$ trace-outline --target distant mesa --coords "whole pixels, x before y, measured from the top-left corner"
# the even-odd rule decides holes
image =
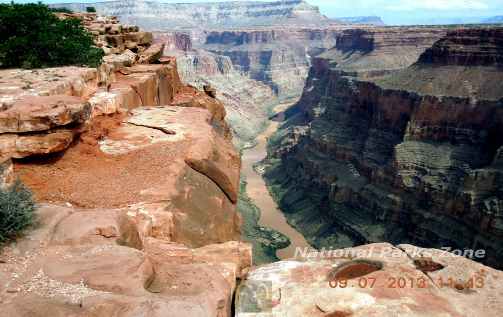
[[[318,27],[330,25],[330,20],[319,12],[319,8],[301,0],[292,0],[269,2],[259,2],[255,1],[239,2],[183,3],[164,3],[149,1],[139,1],[127,0],[125,1],[112,1],[92,3],[77,3],[51,4],[50,7],[63,7],[79,12],[85,12],[87,7],[94,6],[99,14],[118,16],[123,23],[135,24],[147,30],[192,29],[254,27],[281,25],[290,25],[308,27]]]

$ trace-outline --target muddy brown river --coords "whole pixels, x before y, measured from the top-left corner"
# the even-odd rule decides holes
[[[257,144],[255,147],[245,150],[242,157],[242,174],[246,177],[247,185],[247,193],[249,197],[260,210],[261,214],[259,225],[271,228],[282,233],[290,239],[291,243],[287,248],[281,249],[276,252],[277,256],[281,259],[293,258],[297,247],[305,248],[310,246],[302,235],[295,229],[288,224],[284,215],[278,207],[268,190],[265,182],[262,176],[253,169],[253,165],[266,157],[267,151],[267,139],[274,134],[280,123],[282,115],[278,121],[271,121],[267,129],[256,138]],[[275,108],[275,112],[279,113],[292,104],[280,104]]]

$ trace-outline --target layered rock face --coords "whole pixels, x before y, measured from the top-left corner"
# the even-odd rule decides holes
[[[495,67],[503,65],[503,57],[501,53],[501,47],[503,47],[503,28],[487,28],[485,29],[463,29],[449,32],[447,37],[437,42],[432,48],[427,50],[421,57],[418,63],[428,64],[466,66],[490,66]]]
[[[272,89],[268,86],[258,81],[253,80],[235,69],[231,61],[228,57],[209,53],[202,50],[197,50],[177,57],[177,62],[182,80],[201,89],[204,85],[210,85],[216,89],[218,99],[224,103],[227,114],[227,120],[233,131],[237,141],[242,143],[251,141],[264,124],[267,119],[267,112],[271,105],[275,103],[276,97]]]
[[[235,27],[251,27],[277,25],[289,25],[316,26],[323,23],[327,24],[328,20],[325,16],[321,15],[318,8],[300,0],[275,1],[271,2],[260,2],[246,1],[242,2],[198,3],[182,3],[174,4],[149,1],[129,1],[114,1],[91,3],[70,3],[54,4],[50,7],[64,7],[79,12],[85,12],[87,6],[94,6],[100,14],[118,16],[123,23],[136,24],[145,29],[161,31],[172,29],[201,29]]]
[[[1,70],[0,145],[0,187],[9,186],[17,176],[32,190],[38,203],[37,224],[17,241],[2,248],[0,255],[0,300],[4,313],[13,316],[139,316],[230,316],[236,280],[243,277],[252,263],[251,246],[239,241],[241,220],[236,210],[239,188],[240,158],[234,147],[223,104],[208,90],[204,92],[183,84],[179,77],[175,57],[158,57],[164,46],[141,44],[142,48],[134,51],[123,47],[105,57],[105,63],[97,69],[70,67],[29,70]],[[120,37],[129,37],[131,33],[142,33],[135,27],[127,27],[131,31],[115,34]],[[109,21],[115,19],[92,16],[93,21]],[[103,34],[97,34],[97,42]]]
[[[315,29],[294,27],[287,29],[283,28],[251,30],[217,31],[208,32],[202,48],[213,53],[226,56],[230,58],[234,67],[251,78],[269,85],[277,95],[284,98],[291,97],[298,97],[303,88],[310,64],[310,58],[336,45],[336,37],[340,30],[336,28],[313,28]]]
[[[172,31],[174,32],[154,32],[155,43],[161,43],[165,44],[164,55],[168,55],[168,56],[174,52],[180,51],[185,52],[192,50],[192,33],[180,32]]]
[[[338,316],[404,316],[408,317],[419,316],[429,317],[452,316],[500,316],[502,304],[502,288],[501,281],[503,273],[462,257],[444,253],[438,250],[418,248],[411,245],[394,246],[382,243],[341,250],[336,250],[332,253],[309,253],[308,259],[277,262],[252,270],[238,289],[236,308],[237,316],[311,316],[315,317]]]
[[[502,194],[501,173],[502,91],[496,87],[502,76],[499,66],[499,30],[463,29],[450,32],[421,55],[421,48],[411,49],[412,42],[404,41],[404,48],[395,42],[391,45],[376,45],[366,34],[352,41],[340,40],[335,50],[314,60],[302,99],[290,113],[290,123],[281,130],[270,146],[271,166],[266,176],[291,222],[312,240],[316,246],[337,247],[381,241],[396,243],[409,242],[425,246],[486,250],[485,263],[501,268],[501,207]],[[384,48],[388,54],[399,53],[396,61],[379,59],[379,47]],[[404,69],[390,72],[415,59],[419,61]],[[480,60],[473,65],[465,63],[475,58]],[[400,52],[411,52],[405,58]]]
[[[172,50],[176,48],[185,51],[190,51],[189,34],[194,48],[202,49],[211,53],[229,57],[235,69],[243,75],[266,84],[280,97],[299,97],[306,79],[310,63],[310,58],[335,45],[337,23],[328,19],[319,13],[318,8],[303,1],[290,0],[274,2],[231,2],[196,4],[174,4],[138,1],[115,1],[90,4],[54,4],[53,7],[64,7],[77,11],[85,11],[86,7],[92,5],[102,14],[118,16],[124,23],[136,24],[149,31],[157,31],[156,36],[160,42],[166,43],[166,49]]]
[[[155,34],[154,42],[166,45],[164,51],[166,55],[176,56],[178,68],[182,81],[200,89],[209,86],[213,87],[216,91],[217,98],[222,101],[227,112],[227,120],[236,137],[234,141],[240,146],[251,141],[267,119],[268,108],[274,103],[276,99],[271,88],[259,82],[252,79],[235,69],[229,57],[211,53],[202,49],[192,49],[192,39],[197,40],[197,34],[190,34],[178,32],[165,33],[161,32]]]

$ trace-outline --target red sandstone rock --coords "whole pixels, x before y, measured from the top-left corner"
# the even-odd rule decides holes
[[[402,246],[403,250],[388,244],[373,244],[344,250],[348,256],[352,252],[353,256],[328,258],[315,258],[313,253],[311,259],[281,261],[252,270],[245,281],[239,287],[236,308],[237,316],[250,316],[246,311],[250,309],[254,296],[265,316],[389,316],[393,314],[403,316],[499,316],[501,312],[503,290],[501,286],[502,272],[487,267],[468,259],[452,255],[441,257],[441,251]],[[433,254],[433,260],[444,265],[444,269],[429,273],[424,273],[415,267],[412,257],[422,253]],[[343,268],[352,268],[351,278],[337,281],[329,279],[332,273],[337,272]],[[484,277],[484,287],[461,288],[472,277]],[[377,266],[377,270],[367,271],[358,269],[362,262]],[[263,316],[258,313],[251,316]],[[454,281],[451,286],[449,279]]]
[[[76,131],[64,129],[57,129],[59,130],[50,131],[46,133],[32,134],[23,134],[19,135],[13,134],[0,134],[0,156],[16,158],[22,158],[35,155],[41,155],[59,152],[64,150],[69,147],[73,140]]]
[[[222,245],[214,245],[192,250],[182,245],[178,245],[151,238],[145,236],[145,248],[136,249],[127,244],[119,247],[114,241],[120,242],[115,233],[124,231],[123,218],[115,216],[119,213],[125,216],[124,210],[97,210],[93,211],[59,207],[45,204],[39,211],[40,227],[16,244],[7,247],[2,250],[2,268],[17,274],[4,275],[0,270],[0,299],[4,310],[15,316],[42,316],[49,312],[55,316],[65,316],[72,311],[82,315],[107,316],[111,313],[120,311],[122,316],[139,313],[144,314],[146,310],[153,316],[164,316],[171,314],[193,316],[230,316],[233,289],[237,278],[246,272],[251,262],[251,249],[249,245],[237,242],[229,242]],[[114,233],[109,238],[102,236],[104,232]],[[26,299],[30,300],[30,307],[24,307]],[[181,250],[189,255],[183,260]]]
[[[26,77],[11,76],[13,87],[0,83],[0,91],[7,90],[10,94],[2,95],[0,119],[10,120],[9,130],[0,130],[0,157],[22,157],[66,150],[76,134],[84,133],[59,159],[42,164],[37,160],[17,163],[18,172],[40,201],[57,201],[68,207],[42,203],[37,211],[37,227],[27,232],[27,236],[4,248],[1,253],[0,284],[0,300],[3,312],[13,316],[131,316],[138,315],[161,316],[230,316],[233,292],[238,278],[243,278],[251,263],[251,246],[240,242],[228,242],[240,238],[240,218],[236,211],[240,159],[231,144],[223,106],[217,101],[181,84],[173,58],[168,64],[131,66],[137,57],[131,52],[122,52],[126,46],[139,51],[143,62],[157,61],[163,45],[144,50],[151,42],[151,34],[117,24],[117,20],[82,14],[83,24],[94,32],[98,44],[111,53],[123,53],[116,56],[109,55],[105,58],[120,71],[110,89],[97,89],[97,73],[77,70],[75,80],[64,70],[40,70],[36,79],[59,78],[47,83],[32,83],[26,89],[16,84],[24,84]],[[185,262],[175,248],[175,259],[158,250],[171,249],[176,244],[191,256]],[[190,91],[183,108],[170,106],[184,88]],[[51,103],[55,99],[62,101],[79,100],[86,108],[80,111],[63,103]],[[10,179],[10,164],[2,163],[0,186]],[[49,101],[40,110],[33,105],[22,107],[23,103],[32,99]]]
[[[89,118],[91,109],[89,104],[78,97],[59,95],[55,96],[26,96],[16,102],[6,110],[0,112],[0,133],[11,133],[41,131],[48,130],[55,127],[66,125],[73,123],[82,123]]]

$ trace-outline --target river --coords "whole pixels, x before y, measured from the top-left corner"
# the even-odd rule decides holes
[[[261,216],[259,222],[260,226],[271,228],[282,233],[290,239],[291,243],[287,248],[277,250],[276,255],[281,259],[286,259],[293,258],[297,247],[303,248],[310,247],[306,240],[298,231],[288,224],[284,215],[268,191],[266,184],[262,176],[254,170],[253,165],[263,160],[267,154],[267,139],[275,133],[284,117],[282,113],[291,103],[287,104],[281,104],[275,107],[275,112],[279,114],[276,116],[277,120],[271,120],[268,128],[259,135],[256,139],[257,145],[244,151],[242,158],[242,173],[245,177],[247,182],[247,194],[252,201],[261,210]]]

